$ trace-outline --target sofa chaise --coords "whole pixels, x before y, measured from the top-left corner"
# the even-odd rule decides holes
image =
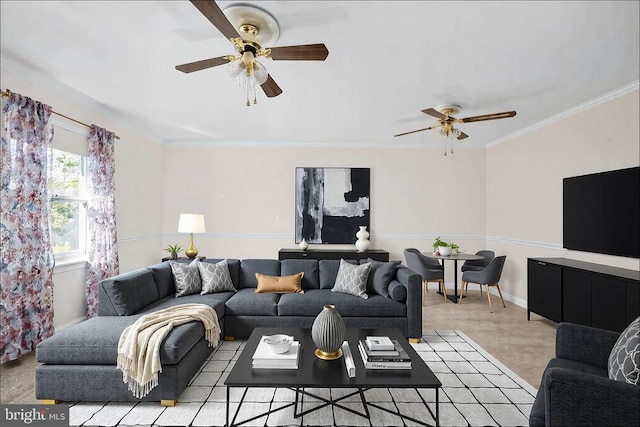
[[[38,345],[36,355],[39,365],[36,369],[36,398],[48,403],[59,401],[159,401],[166,406],[172,406],[213,350],[204,338],[204,328],[200,322],[191,322],[175,327],[165,338],[160,353],[162,367],[157,386],[142,399],[135,398],[122,379],[122,373],[116,366],[118,341],[123,330],[143,315],[178,304],[201,303],[213,307],[218,317],[222,336],[227,340],[248,337],[255,327],[293,327],[310,328],[325,304],[333,304],[344,319],[346,327],[368,328],[383,327],[396,327],[409,339],[416,342],[422,337],[421,277],[416,273],[396,262],[390,270],[390,264],[370,260],[372,265],[366,291],[368,298],[332,291],[340,265],[340,260],[316,260],[226,259],[234,290],[203,295],[198,293],[176,297],[176,286],[170,262],[165,262],[106,279],[99,283],[98,315],[85,321],[62,330]],[[287,276],[304,272],[300,285],[304,293],[255,293],[258,283],[256,273],[272,276]],[[387,297],[374,292],[380,288],[375,281],[388,280]],[[209,259],[201,262],[220,263],[221,259]],[[355,265],[359,261],[347,261]]]

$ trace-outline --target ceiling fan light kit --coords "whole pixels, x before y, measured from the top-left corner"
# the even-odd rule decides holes
[[[228,73],[246,92],[246,105],[250,106],[250,95],[253,94],[253,103],[257,104],[256,91],[256,85],[260,85],[267,97],[274,97],[281,94],[282,90],[269,74],[267,70],[256,58],[261,57],[276,60],[315,60],[322,61],[326,59],[328,51],[324,44],[315,44],[268,48],[261,47],[278,41],[280,32],[278,24],[272,15],[262,8],[246,4],[227,7],[223,12],[213,0],[191,0],[191,2],[223,35],[231,41],[237,51],[237,55],[228,55],[179,65],[175,67],[178,71],[189,73],[221,65],[228,62]]]
[[[395,137],[402,136],[427,130],[439,128],[436,138],[444,144],[444,155],[447,156],[447,143],[449,143],[450,153],[453,154],[453,143],[454,139],[461,140],[467,138],[467,134],[454,127],[455,123],[463,123],[492,120],[513,117],[516,115],[516,111],[512,111],[475,116],[459,119],[452,116],[459,114],[462,110],[462,106],[455,104],[444,104],[431,108],[423,109],[422,112],[436,118],[439,124],[425,128],[393,135]]]

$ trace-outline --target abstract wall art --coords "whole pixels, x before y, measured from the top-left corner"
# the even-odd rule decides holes
[[[359,230],[359,226],[366,226],[370,232],[370,168],[306,168],[298,167],[296,171],[296,201],[295,224],[295,240],[298,244],[303,238],[309,243],[338,244],[352,244],[356,241],[355,233]]]

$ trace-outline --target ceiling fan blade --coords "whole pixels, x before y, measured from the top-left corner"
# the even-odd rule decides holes
[[[328,55],[328,50],[324,44],[319,44],[301,45],[281,47],[272,47],[270,57],[274,60],[313,60],[324,61]]]
[[[282,90],[269,74],[267,79],[261,86],[264,92],[267,97],[274,97],[280,95],[282,92]]]
[[[440,119],[445,119],[446,117],[445,115],[436,110],[432,108],[429,108],[421,111],[424,113]]]
[[[240,37],[237,31],[229,21],[214,0],[190,0],[195,7],[228,39]]]
[[[425,128],[407,132],[402,133],[394,135],[394,137],[402,136],[410,134],[419,132],[433,129],[440,126],[441,125],[435,125]]]
[[[175,67],[178,71],[181,71],[185,73],[189,73],[221,65],[230,62],[229,60],[224,57],[215,57],[217,58],[212,58],[194,62],[179,65]]]
[[[459,140],[460,140],[464,139],[468,137],[468,135],[461,131],[460,132],[460,133],[458,137],[456,138]]]
[[[509,112],[496,113],[469,117],[461,119],[456,119],[460,122],[464,123],[482,121],[498,119],[513,117],[516,115],[516,111],[507,111]]]

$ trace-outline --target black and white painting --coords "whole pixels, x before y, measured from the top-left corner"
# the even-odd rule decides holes
[[[309,243],[342,244],[353,244],[356,240],[355,235],[360,226],[366,226],[369,231],[370,219],[370,168],[335,168],[296,168],[296,221],[295,240],[298,244],[303,238]]]

